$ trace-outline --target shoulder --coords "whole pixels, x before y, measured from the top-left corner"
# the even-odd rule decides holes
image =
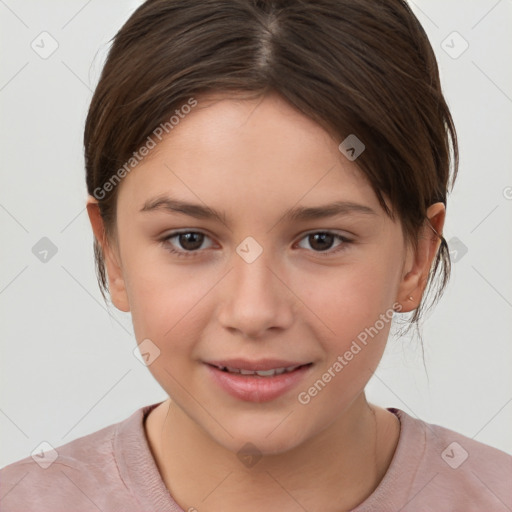
[[[447,428],[417,419],[395,409],[395,413],[401,421],[404,436],[410,450],[416,450],[417,458],[411,456],[412,468],[415,475],[411,494],[417,502],[421,502],[423,494],[425,502],[437,502],[436,510],[462,510],[466,512],[480,510],[493,511],[512,510],[512,494],[509,489],[512,482],[512,456],[500,450],[477,441]]]
[[[113,509],[104,501],[120,499],[129,492],[120,477],[114,452],[116,435],[121,427],[126,427],[128,423],[135,425],[134,420],[139,420],[143,412],[140,408],[131,416],[121,422],[111,425],[55,448],[45,445],[31,455],[6,466],[0,470],[0,498],[3,510],[11,512],[22,511],[62,510],[63,505],[70,510],[81,511]]]

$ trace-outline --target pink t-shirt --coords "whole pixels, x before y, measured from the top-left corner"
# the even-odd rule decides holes
[[[51,450],[42,456],[28,457],[0,469],[0,512],[114,512],[183,512],[167,490],[151,453],[144,430],[144,418],[158,403],[137,410],[127,419],[70,442],[56,449],[56,458],[45,470],[42,466],[51,462]],[[379,486],[365,501],[355,508],[352,512],[449,512],[512,512],[512,456],[447,429],[418,420],[397,409],[390,409],[400,420],[401,428],[400,437],[392,462]]]

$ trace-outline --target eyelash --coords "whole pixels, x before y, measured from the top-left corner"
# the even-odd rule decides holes
[[[352,240],[331,231],[314,231],[306,234],[299,240],[299,242],[305,238],[317,234],[325,234],[332,235],[337,239],[342,242],[336,249],[323,251],[311,251],[323,257],[327,257],[343,251],[347,249],[347,246],[353,243]],[[170,246],[169,241],[177,236],[185,234],[201,234],[209,238],[206,234],[199,231],[181,231],[177,232],[174,232],[164,237],[161,241],[167,251],[179,257],[195,257],[202,250],[188,251],[178,251]]]

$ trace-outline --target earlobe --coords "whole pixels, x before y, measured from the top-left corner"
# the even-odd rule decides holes
[[[105,231],[103,219],[102,219],[97,200],[90,195],[87,201],[87,210],[94,236],[101,247],[108,280],[109,290],[112,302],[120,311],[129,312],[130,310],[126,287],[119,256],[115,248],[109,242]]]
[[[439,249],[445,218],[445,207],[443,203],[439,202],[431,205],[427,210],[427,218],[419,234],[417,248],[408,255],[407,261],[404,267],[404,274],[401,281],[398,292],[397,301],[402,305],[401,312],[408,312],[417,308],[421,301],[428,279],[431,267]]]

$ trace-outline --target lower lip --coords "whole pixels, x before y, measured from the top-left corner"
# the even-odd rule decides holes
[[[216,383],[228,393],[236,398],[246,401],[255,402],[265,402],[270,401],[284,394],[294,388],[305,376],[311,369],[311,364],[301,367],[293,371],[270,377],[265,377],[237,374],[223,371],[212,365],[206,364],[207,369],[210,374]]]

